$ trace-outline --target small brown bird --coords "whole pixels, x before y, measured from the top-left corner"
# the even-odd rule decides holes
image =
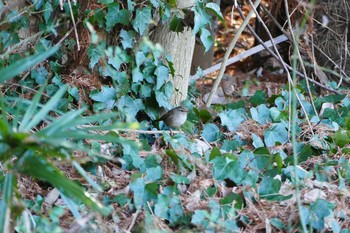
[[[169,127],[174,128],[178,128],[182,126],[186,121],[187,119],[188,109],[182,106],[178,106],[180,107],[176,107],[168,111],[168,112],[161,116],[161,118],[157,121],[162,121]]]

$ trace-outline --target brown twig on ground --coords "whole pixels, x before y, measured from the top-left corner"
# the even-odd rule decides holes
[[[135,224],[138,216],[141,212],[141,208],[138,208],[136,212],[133,214],[133,217],[132,221],[129,226],[127,230],[125,231],[127,232],[131,232],[131,231]]]
[[[74,30],[77,44],[77,50],[80,51],[80,46],[79,37],[77,29],[76,24],[74,17],[72,8],[70,0],[68,0],[69,10],[70,8],[70,13],[72,20]],[[76,5],[76,0],[75,3]]]

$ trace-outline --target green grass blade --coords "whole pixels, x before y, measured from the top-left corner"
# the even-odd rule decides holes
[[[70,112],[56,119],[46,128],[41,131],[40,130],[40,134],[52,135],[53,132],[58,133],[59,133],[67,129],[71,129],[74,127],[80,126],[86,124],[92,124],[97,122],[102,121],[108,120],[116,116],[116,113],[105,113],[92,116],[84,117],[77,117],[85,111],[84,109],[81,110],[76,110],[80,113],[79,114]],[[108,124],[107,128],[112,129],[115,127]],[[81,130],[84,130],[85,128],[81,128]],[[90,129],[90,127],[86,127],[89,129]],[[50,128],[53,127],[52,129]],[[58,127],[59,129],[56,128]]]
[[[44,92],[45,85],[43,85],[34,96],[30,104],[21,121],[21,123],[19,127],[19,131],[23,131],[23,128],[27,125],[28,125],[32,117],[36,114],[36,110],[39,104],[40,100],[42,96],[43,90]]]
[[[70,128],[78,126],[93,124],[97,123],[98,122],[102,122],[108,120],[115,117],[116,115],[116,113],[115,113],[109,112],[111,113],[107,113],[97,114],[92,116],[82,117],[78,118],[73,121],[73,119],[71,122],[67,122],[66,128]],[[89,125],[88,127],[82,127],[80,128],[81,130],[86,129],[90,129]],[[108,125],[105,127],[111,127],[112,130],[113,128],[113,126],[112,125]],[[93,127],[98,127],[98,126],[90,126]]]
[[[61,192],[74,200],[78,200],[88,206],[93,210],[105,215],[109,214],[109,210],[96,200],[87,192],[85,191],[83,187],[72,181],[66,178],[64,174],[45,159],[41,157],[35,155],[30,151],[25,155],[18,160],[15,165],[16,169],[23,174],[51,183],[54,186]]]
[[[31,129],[37,125],[40,121],[44,120],[47,114],[57,106],[57,104],[66,91],[68,86],[67,85],[63,85],[48,102],[40,109],[38,113],[36,113],[30,122],[28,122],[25,126],[23,123],[23,127],[20,128],[25,132],[29,131]]]
[[[73,200],[66,196],[62,193],[61,192],[61,196],[64,201],[67,205],[67,206],[70,210],[73,215],[76,219],[77,220],[83,219],[82,218],[82,217],[79,211],[79,207]]]
[[[86,172],[80,165],[78,162],[74,161],[72,162],[74,166],[77,170],[89,183],[94,189],[100,192],[102,192],[103,191],[101,187],[101,186],[98,185]]]
[[[0,204],[0,232],[10,232],[10,216],[12,204],[13,191],[14,187],[14,176],[12,173],[8,173],[5,177],[5,181],[3,185],[2,192],[2,196]]]
[[[7,67],[1,70],[0,71],[0,83],[2,83],[14,77],[32,67],[36,65],[49,57],[55,53],[61,47],[57,45],[55,46],[50,48],[46,51],[35,55],[30,56],[13,63]]]
[[[114,135],[110,135],[106,134],[107,135],[95,134],[90,133],[86,132],[81,131],[77,132],[65,132],[57,134],[54,135],[55,138],[68,138],[75,139],[80,140],[78,139],[83,139],[100,140],[108,142],[121,143],[122,141],[118,136]]]
[[[40,134],[44,134],[48,136],[50,136],[58,132],[62,132],[65,130],[70,128],[71,127],[75,126],[75,124],[71,124],[76,122],[75,119],[82,114],[85,110],[86,109],[81,109],[77,110],[71,111],[54,120],[54,121],[41,131],[40,130]]]

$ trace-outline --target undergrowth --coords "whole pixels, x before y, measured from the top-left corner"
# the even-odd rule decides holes
[[[0,87],[1,93],[0,144],[1,192],[0,229],[5,232],[14,228],[17,232],[80,231],[88,232],[151,231],[237,232],[245,229],[251,232],[265,229],[292,232],[301,230],[300,218],[309,231],[321,231],[348,232],[350,215],[348,208],[348,182],[350,178],[349,148],[350,138],[350,98],[346,95],[329,94],[324,96],[316,96],[317,87],[311,86],[313,103],[311,103],[303,81],[292,90],[287,88],[271,96],[261,90],[247,99],[214,105],[209,111],[195,104],[200,97],[194,82],[190,83],[190,97],[183,103],[189,110],[188,120],[182,127],[182,133],[167,132],[149,133],[157,128],[153,121],[159,118],[159,107],[170,108],[169,100],[173,90],[168,78],[173,72],[171,57],[163,58],[162,49],[150,41],[148,36],[156,18],[163,21],[171,20],[172,30],[180,32],[186,22],[172,1],[153,0],[148,2],[101,0],[88,4],[64,1],[61,11],[60,0],[33,1],[21,9],[9,9],[0,2],[0,9],[3,13],[0,36]],[[212,16],[222,17],[218,5],[205,1],[196,1],[196,5],[184,13],[194,13],[194,31],[205,36]],[[295,104],[295,121],[290,120],[291,95],[296,93],[301,101]],[[37,33],[26,39],[23,35],[33,22],[37,23]],[[79,34],[81,51],[77,51],[77,41],[73,31],[72,14]],[[300,191],[301,211],[297,211],[295,189],[297,184]],[[210,47],[212,41],[201,35],[204,46]],[[295,142],[292,144],[291,128],[295,128]],[[298,162],[293,161],[293,152]]]

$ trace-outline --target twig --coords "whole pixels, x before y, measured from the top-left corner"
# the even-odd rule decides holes
[[[224,74],[227,64],[226,64],[230,54],[235,46],[238,39],[246,26],[249,22],[250,18],[253,16],[254,12],[252,9],[248,14],[246,18],[238,30],[233,39],[230,43],[228,48],[224,56],[223,62],[222,62],[219,74],[214,84],[209,96],[208,100],[206,104],[206,107],[210,107],[211,104],[214,96]],[[254,8],[255,8],[259,5],[261,0],[256,0],[254,4]],[[238,5],[237,0],[235,0],[235,7],[239,6]]]
[[[315,113],[318,117],[318,114],[316,110],[312,96],[309,81],[310,79],[307,75],[303,60],[302,61],[301,55],[299,49],[294,50],[296,51],[300,65],[304,75],[307,88],[308,96],[309,94],[310,101],[314,110]],[[290,30],[291,40],[296,46],[297,42],[295,37],[292,28],[292,26],[288,12],[287,6],[285,6],[286,8],[287,19]],[[306,117],[307,115],[305,111]],[[311,127],[311,124],[310,125]]]
[[[289,83],[293,88],[294,93],[299,102],[304,113],[307,121],[309,124],[310,130],[313,134],[312,126],[310,122],[306,111],[302,103],[300,98],[296,92],[295,89],[294,84],[288,69],[279,52],[275,44],[273,44],[273,47],[275,51],[277,57],[276,60],[277,60],[281,63],[287,74],[288,79]],[[269,30],[264,22],[254,8],[253,9],[257,17],[261,23],[270,39],[272,39],[272,36]],[[241,16],[244,18],[242,11],[240,11]],[[251,0],[249,0],[250,4],[252,5],[252,4]],[[258,37],[255,32],[253,34],[257,36]],[[290,124],[288,128],[290,129]],[[240,8],[237,9],[240,10]],[[291,107],[291,105],[288,106]]]
[[[297,174],[297,169],[298,159],[296,149],[296,142],[297,144],[296,137],[296,119],[297,121],[296,108],[297,108],[295,98],[293,98],[289,104],[293,106],[291,111],[292,117],[292,138],[293,158],[294,166],[295,178],[294,176],[295,182],[295,187],[296,201],[299,213],[299,217],[302,227],[303,232],[307,232],[307,229],[305,221],[301,214],[302,210],[302,207],[300,195],[299,178]],[[289,16],[288,1],[284,0],[285,9],[288,23],[290,28],[291,28],[291,21]],[[296,42],[295,37],[294,36],[293,45],[295,49],[297,45]],[[295,68],[296,65],[296,58],[293,58],[293,63],[292,63]],[[296,73],[293,73],[293,79],[296,79]],[[295,97],[298,97],[297,93],[295,93]],[[295,92],[295,89],[293,88],[294,92]]]
[[[286,31],[283,28],[275,18],[268,10],[263,4],[261,6],[264,11],[269,17],[273,22],[285,36],[287,36],[290,41],[293,41],[291,35]],[[318,86],[324,89],[332,92],[337,94],[341,94],[341,93],[333,89],[331,89],[326,86],[319,83],[312,79],[309,79],[309,81]],[[325,52],[320,49],[317,45],[313,44],[313,46],[329,60],[334,66],[338,67],[338,66]],[[346,77],[350,79],[349,77],[343,69],[339,67],[340,73],[344,75],[344,77]],[[296,71],[298,75],[304,78],[305,78],[302,74],[297,71]],[[293,69],[287,64],[288,69],[291,70]],[[327,27],[328,29],[329,30],[333,30],[331,29]],[[318,22],[319,21],[315,21],[317,22],[320,24],[322,24]]]
[[[131,223],[128,228],[126,232],[131,232],[131,231],[134,226],[136,222],[137,218],[141,211],[141,208],[138,208],[136,212],[133,214],[133,218]]]
[[[294,49],[295,48],[297,48],[298,44],[293,32],[292,28],[292,24],[290,19],[288,9],[288,5],[286,1],[285,2],[285,8],[288,24],[289,26],[293,44]],[[314,136],[314,134],[311,122],[310,121],[307,113],[303,104],[302,103],[298,94],[295,90],[295,89],[294,85],[293,88],[294,94],[300,104],[301,107],[305,115],[305,119],[306,119],[310,128],[310,132],[312,133],[312,136]],[[306,75],[306,71],[304,66],[303,65],[300,53],[301,52],[297,49],[295,49],[295,50],[298,55],[298,59],[302,67],[305,74],[305,79],[308,86],[308,80],[312,80],[313,79],[309,79]],[[309,93],[310,97],[310,101],[313,103],[311,92],[310,88],[308,88]],[[289,75],[289,78],[292,84],[294,84],[292,79]],[[318,115],[315,106],[314,108],[315,114]]]
[[[72,20],[73,24],[73,26],[75,34],[77,45],[77,50],[80,51],[80,46],[79,37],[75,21],[72,8],[70,0],[68,0],[68,3],[69,7]]]
[[[70,35],[73,30],[73,28],[71,28],[60,40],[57,44],[62,44],[65,39]]]
[[[180,134],[184,134],[184,132],[180,131],[171,131],[173,130],[169,131],[159,130],[155,131],[149,130],[143,130],[127,129],[116,129],[112,130],[118,133],[119,132],[124,132],[122,131],[131,133],[148,134],[162,134],[164,132],[175,133]]]
[[[287,40],[287,37],[291,42],[292,40],[290,34],[289,34],[284,30],[280,28],[282,32],[286,33],[277,37],[272,40],[267,40],[269,41],[263,42],[261,39],[255,32],[253,28],[248,24],[247,26],[255,38],[259,41],[260,45],[254,47],[238,55],[244,54],[249,51],[254,50],[258,47],[262,47],[268,51],[274,58],[280,62],[281,62],[282,67],[284,65],[289,69],[287,70],[293,71],[293,68],[288,64],[278,57],[269,47],[272,47],[274,43],[276,45]],[[341,94],[342,93],[338,91],[324,85],[314,80],[307,77],[310,82],[324,89],[332,92],[337,94]],[[216,65],[213,66],[203,71],[207,74],[213,72],[217,70],[218,69],[214,70],[212,68],[218,66]],[[300,77],[305,78],[306,78],[303,74],[296,70],[295,71]],[[238,9],[241,16],[241,17],[245,17],[239,7]],[[240,57],[239,56],[239,60],[235,59],[235,62],[244,58]],[[261,49],[257,52],[259,52],[264,49]],[[236,58],[235,57],[228,59],[230,60],[234,58]],[[281,27],[280,25],[277,27]],[[320,48],[315,47],[318,49]],[[247,56],[243,57],[246,58]]]
[[[264,7],[264,4],[259,5],[261,6],[264,11],[269,17],[282,33],[287,36],[290,41],[292,41],[292,40],[289,33],[285,30],[284,29],[280,24],[270,12],[266,7],[265,5]]]
[[[322,50],[318,45],[314,44],[313,43],[313,48],[317,48],[315,49],[328,59],[328,61],[330,61],[334,66],[334,67],[339,69],[339,74],[334,71],[334,74],[333,72],[329,72],[336,76],[344,78],[347,78],[345,79],[348,83],[350,79],[350,78],[346,73],[343,68],[339,67],[340,66]]]

